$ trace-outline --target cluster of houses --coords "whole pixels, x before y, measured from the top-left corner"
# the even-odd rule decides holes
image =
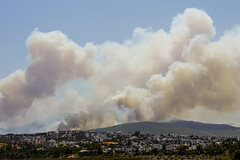
[[[226,138],[222,137],[205,137],[193,136],[175,135],[171,134],[167,135],[158,135],[144,134],[137,131],[133,133],[127,132],[128,133],[120,132],[88,132],[76,130],[68,131],[50,132],[31,134],[12,134],[0,135],[0,142],[8,141],[12,143],[25,142],[32,144],[40,148],[44,149],[53,147],[64,146],[70,146],[79,148],[80,152],[88,152],[87,145],[95,143],[100,145],[103,153],[107,153],[116,154],[116,153],[123,154],[132,154],[137,152],[141,153],[145,152],[149,152],[154,149],[161,150],[176,150],[180,147],[183,146],[187,147],[188,150],[197,149],[197,146],[205,147],[210,145],[214,143],[219,145]]]

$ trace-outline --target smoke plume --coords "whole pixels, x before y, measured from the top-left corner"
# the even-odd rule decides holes
[[[173,117],[180,117],[190,111],[198,109],[220,113],[227,113],[237,111],[240,103],[238,99],[240,95],[240,31],[236,29],[223,35],[218,41],[211,40],[215,35],[215,28],[212,20],[205,11],[191,8],[173,18],[169,32],[162,30],[154,31],[150,28],[136,28],[133,33],[132,38],[120,43],[110,41],[98,45],[89,43],[82,47],[69,40],[64,34],[58,31],[43,33],[36,30],[31,34],[27,41],[27,47],[29,51],[30,65],[23,70],[19,70],[0,81],[0,113],[2,122],[7,123],[20,116],[27,117],[31,115],[52,114],[60,114],[68,113],[70,108],[67,104],[74,105],[73,114],[66,116],[64,121],[59,123],[58,130],[79,129],[89,129],[107,126],[125,122],[140,121],[161,121]],[[83,96],[78,91],[70,92],[59,101],[55,96],[61,86],[67,87],[66,83],[74,79],[81,79],[80,83],[87,82],[89,96]],[[49,111],[36,109],[45,107]],[[34,115],[32,121],[36,120]]]
[[[90,44],[88,44],[83,48],[74,43],[70,40],[63,34],[57,31],[46,33],[42,33],[36,30],[30,35],[27,41],[27,47],[29,51],[29,59],[31,64],[23,70],[19,70],[4,79],[0,83],[0,90],[2,97],[0,101],[0,111],[1,119],[7,122],[9,120],[15,116],[22,115],[30,108],[34,100],[38,99],[42,99],[54,95],[57,88],[58,87],[64,84],[68,81],[77,77],[85,79],[89,78],[93,73],[93,67],[90,63],[90,59],[95,51],[96,50],[94,46]]]
[[[199,65],[191,66],[183,54],[188,46],[189,47],[198,36],[203,37],[208,40],[212,38],[215,34],[215,29],[213,26],[213,22],[209,16],[204,12],[196,9],[186,9],[183,14],[177,15],[173,20],[169,33],[166,33],[163,29],[153,33],[150,29],[135,28],[132,39],[126,41],[122,44],[111,42],[107,42],[98,46],[99,52],[104,54],[105,59],[95,64],[96,70],[94,81],[96,85],[96,89],[99,93],[93,95],[95,101],[99,101],[92,106],[99,106],[103,108],[104,112],[109,112],[114,116],[112,121],[119,123],[132,121],[155,120],[163,120],[174,115],[185,108],[194,108],[198,103],[193,101],[198,99],[192,99],[186,95],[182,95],[185,89],[192,90],[194,93],[198,91],[186,86],[198,77],[200,82],[203,77],[197,74],[204,71],[204,67]],[[65,126],[74,124],[69,116],[66,119]],[[102,125],[97,125],[97,127],[106,126],[103,122]],[[175,89],[173,85],[178,85],[174,83],[180,84]],[[177,76],[174,80],[172,76]],[[187,94],[193,96],[191,92]],[[60,124],[59,129],[63,129]]]

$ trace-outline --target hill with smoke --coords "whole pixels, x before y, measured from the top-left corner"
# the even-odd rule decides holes
[[[214,42],[215,30],[211,17],[204,11],[194,8],[190,8],[173,18],[169,32],[162,30],[154,31],[150,28],[135,28],[132,38],[121,43],[107,41],[102,44],[88,43],[83,47],[75,43],[60,31],[56,31],[45,33],[35,30],[30,35],[26,43],[29,54],[28,58],[30,64],[24,69],[16,71],[0,81],[0,110],[1,124],[5,126],[21,125],[36,121],[39,115],[41,118],[55,116],[60,116],[66,113],[75,113],[65,117],[65,120],[57,125],[57,129],[61,130],[76,129],[88,129],[108,126],[120,123],[140,121],[162,121],[174,117],[187,117],[192,118],[197,116],[203,119],[210,115],[222,115],[226,113],[232,113],[238,110],[239,103],[240,81],[240,32],[237,28],[228,32]],[[73,88],[68,89],[69,83],[75,79],[80,79],[79,84],[87,83],[89,92],[88,96],[83,96]],[[223,120],[231,117],[223,115]]]

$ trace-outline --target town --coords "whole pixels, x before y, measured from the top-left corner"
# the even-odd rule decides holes
[[[167,135],[154,135],[143,133],[136,131],[133,133],[129,132],[125,133],[120,131],[118,132],[95,132],[75,130],[71,130],[69,131],[60,131],[56,132],[54,131],[41,133],[31,134],[10,134],[0,135],[0,145],[1,149],[9,145],[14,146],[15,150],[23,150],[23,144],[33,146],[29,148],[35,149],[35,152],[40,151],[44,153],[48,152],[47,156],[58,157],[64,156],[71,157],[75,157],[91,155],[91,156],[104,155],[156,155],[160,153],[169,154],[185,154],[188,152],[203,154],[208,154],[223,154],[224,150],[219,146],[223,145],[233,145],[239,142],[239,137],[220,137],[208,136],[180,135],[169,134]],[[59,148],[63,149],[64,147],[69,149],[66,152],[62,151],[56,152],[56,149]],[[219,147],[218,149],[215,148],[215,152],[212,153],[211,147]],[[51,153],[52,149],[55,152]]]

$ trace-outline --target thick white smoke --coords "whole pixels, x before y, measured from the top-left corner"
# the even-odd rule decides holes
[[[180,117],[190,110],[201,108],[215,111],[220,113],[235,110],[239,104],[238,100],[240,88],[240,46],[240,32],[228,33],[215,42],[211,41],[215,34],[215,30],[212,19],[203,11],[194,8],[185,10],[183,14],[177,15],[172,22],[169,33],[161,29],[155,32],[150,29],[136,28],[133,33],[132,39],[127,40],[122,43],[108,42],[99,45],[87,44],[83,48],[77,45],[60,32],[42,33],[38,31],[34,31],[27,40],[27,46],[31,63],[26,69],[17,71],[0,82],[0,110],[1,120],[6,123],[23,114],[33,120],[37,117],[30,115],[45,114],[50,115],[68,113],[70,108],[75,114],[67,117],[58,125],[58,129],[88,129],[106,126],[124,122],[149,120],[158,121],[164,120],[170,117]],[[59,87],[76,78],[79,78],[89,82],[91,94],[84,98],[76,92],[71,92],[58,101],[54,96]],[[49,105],[48,111],[39,109],[45,105]]]
[[[115,43],[111,43],[103,44],[100,48],[103,53],[107,53],[107,60],[100,62],[97,73],[101,73],[96,78],[96,82],[105,93],[105,106],[107,111],[111,106],[110,112],[115,115],[115,121],[120,122],[151,120],[159,121],[171,117],[179,117],[184,111],[193,109],[196,107],[206,107],[204,108],[220,111],[231,111],[238,106],[239,86],[239,48],[237,45],[239,41],[239,37],[228,34],[224,36],[217,42],[209,42],[215,33],[212,20],[205,12],[195,9],[187,9],[184,13],[179,15],[174,18],[169,35],[162,30],[154,33],[147,30],[136,29],[132,41],[128,41],[122,45]],[[137,36],[139,41],[134,41]],[[114,93],[117,89],[118,91],[114,96]],[[122,114],[115,114],[116,112]]]
[[[182,53],[182,60],[173,62],[169,67],[166,74],[155,74],[150,77],[146,84],[147,88],[126,87],[124,90],[109,98],[107,103],[118,104],[116,105],[126,107],[134,111],[136,121],[149,120],[163,120],[168,117],[181,115],[184,111],[192,109],[199,106],[214,110],[228,112],[226,111],[231,111],[239,105],[240,78],[239,74],[240,68],[240,48],[238,45],[240,41],[240,33],[233,36],[228,34],[224,36],[217,42],[209,42],[209,37],[205,34],[196,34],[185,47]]]
[[[29,51],[29,58],[31,63],[28,67],[23,70],[19,70],[12,74],[8,77],[0,81],[0,90],[2,97],[0,101],[0,113],[2,121],[6,122],[14,117],[19,115],[23,115],[32,105],[34,100],[39,99],[45,98],[49,96],[53,96],[57,88],[58,87],[64,84],[68,81],[78,77],[81,78],[86,79],[92,76],[94,70],[92,65],[90,63],[90,59],[96,51],[96,49],[92,44],[88,44],[83,48],[79,46],[70,40],[63,34],[61,32],[57,31],[46,33],[42,33],[36,30],[35,30],[27,40],[27,47]]]
[[[111,42],[107,42],[98,46],[99,52],[105,55],[105,60],[95,63],[96,69],[96,73],[93,80],[96,85],[97,94],[93,94],[94,100],[99,102],[93,104],[93,106],[101,106],[105,112],[109,112],[114,116],[112,121],[116,123],[147,120],[163,120],[168,117],[174,115],[175,111],[171,111],[168,107],[172,107],[175,103],[179,103],[179,106],[175,106],[175,110],[182,107],[185,108],[184,104],[186,100],[182,99],[182,101],[169,98],[171,102],[165,102],[173,104],[163,104],[164,99],[167,98],[162,89],[169,90],[169,95],[170,97],[170,87],[174,81],[172,82],[166,79],[165,84],[156,84],[156,86],[151,85],[151,81],[153,83],[158,80],[148,80],[152,76],[152,78],[157,77],[151,75],[162,73],[170,72],[171,68],[174,68],[173,62],[178,61],[175,65],[182,63],[187,66],[185,59],[182,54],[185,49],[189,46],[191,41],[197,36],[206,37],[206,39],[212,38],[215,34],[215,30],[213,26],[213,22],[209,16],[204,12],[196,9],[186,9],[183,14],[178,14],[173,20],[169,33],[166,33],[163,29],[153,33],[150,29],[135,28],[132,40],[127,40],[122,44]],[[66,126],[61,125],[60,124],[60,129],[66,129],[67,126],[72,124],[69,116],[66,121]],[[192,67],[192,70],[196,70],[201,68],[201,66],[196,67]],[[148,81],[148,87],[152,87],[151,92],[146,86],[146,82]],[[179,65],[179,69],[184,68]],[[101,126],[106,126],[103,122]],[[173,92],[172,97],[176,96]],[[153,90],[158,90],[153,93],[152,94]],[[193,103],[189,101],[185,103]],[[193,76],[198,76],[197,73]],[[168,67],[172,64],[172,67]]]

